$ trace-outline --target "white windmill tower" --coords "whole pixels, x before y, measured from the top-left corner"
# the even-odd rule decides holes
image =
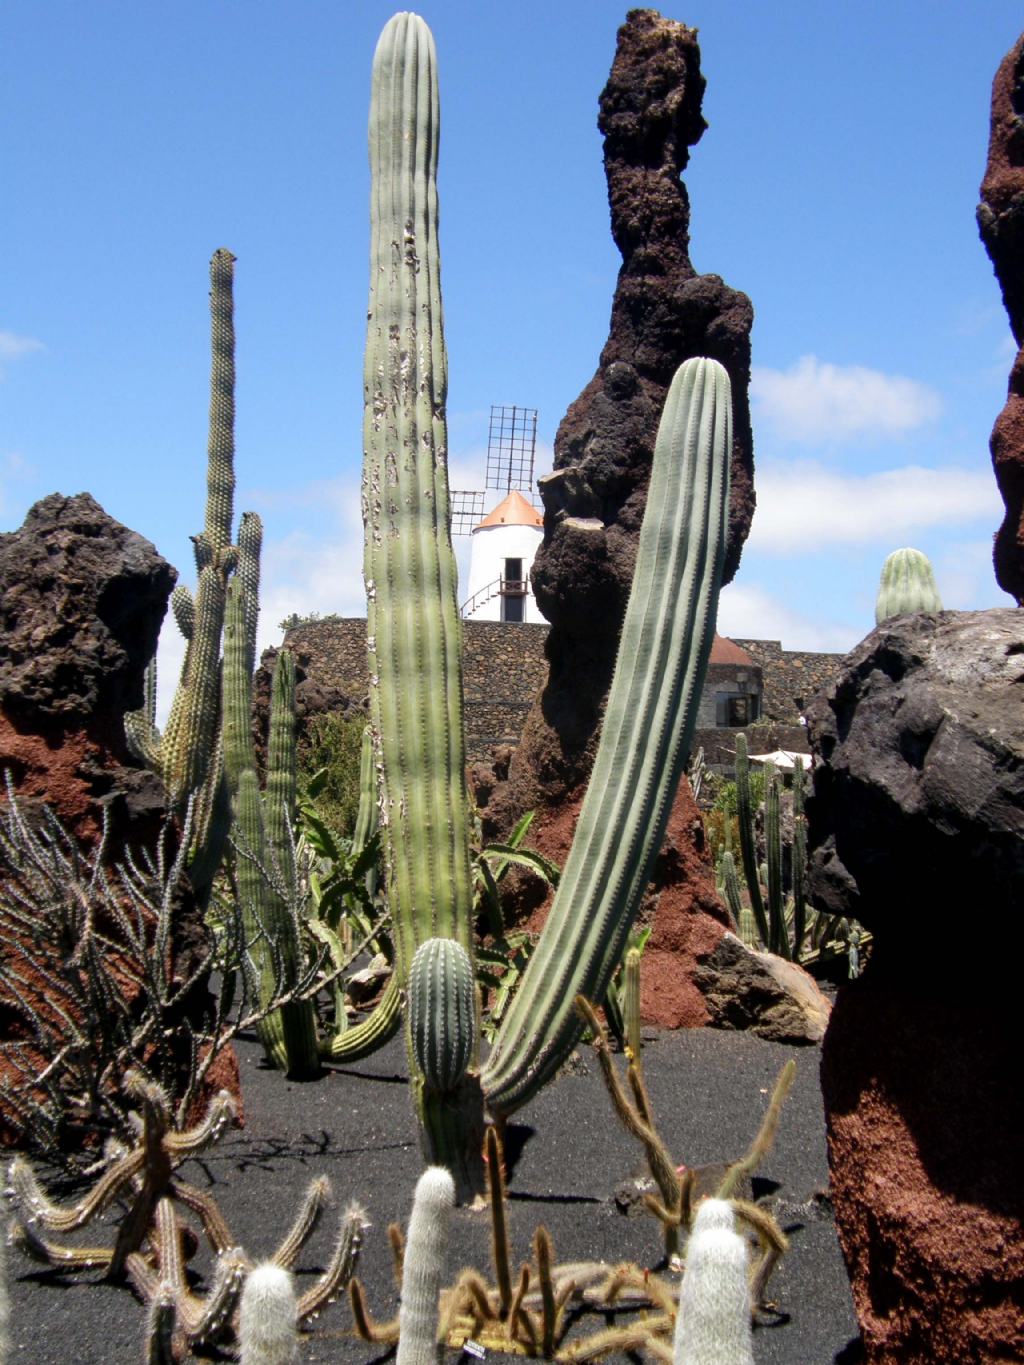
[[[485,488],[497,490],[504,496],[485,516],[486,492],[452,492],[452,534],[471,534],[468,593],[461,609],[463,617],[473,620],[538,623],[543,621],[532,592],[529,575],[532,563],[543,537],[543,517],[523,493],[532,487],[537,419],[537,410],[504,405],[491,407]]]

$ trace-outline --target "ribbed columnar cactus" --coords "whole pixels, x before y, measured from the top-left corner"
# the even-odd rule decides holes
[[[727,1200],[707,1199],[699,1206],[687,1249],[676,1324],[673,1365],[753,1365],[751,1304],[748,1283],[748,1258],[745,1240],[736,1230],[733,1209]]]
[[[453,1091],[474,1059],[477,1037],[476,985],[472,962],[462,946],[453,939],[428,939],[417,949],[410,968],[407,989],[410,1034],[413,1054],[428,1086],[442,1093]]]
[[[482,1078],[489,1107],[506,1113],[529,1099],[556,1071],[578,1038],[582,1026],[573,1004],[578,993],[600,1002],[617,963],[656,859],[688,752],[714,632],[725,542],[731,442],[731,395],[728,373],[714,360],[693,359],[680,366],[670,387],[658,433],[632,589],[628,602],[596,760],[569,855],[542,935],[500,1029]]]
[[[913,548],[903,548],[894,551],[888,556],[883,566],[876,605],[875,618],[878,625],[894,616],[911,613],[942,611],[943,607],[930,561],[923,553]]]
[[[747,886],[751,909],[761,943],[767,948],[771,942],[771,931],[763,897],[754,836],[754,815],[750,785],[749,760],[746,739],[742,733],[736,736],[735,775],[738,826],[742,866]]]
[[[241,1297],[238,1332],[240,1352],[240,1365],[290,1365],[295,1360],[298,1346],[297,1315],[297,1301],[292,1274],[273,1262],[265,1262],[255,1267],[247,1276]]]
[[[438,1345],[439,1295],[443,1283],[451,1214],[455,1196],[454,1182],[448,1170],[442,1167],[431,1167],[424,1171],[417,1183],[403,1262],[397,1365],[436,1365],[442,1354]]]
[[[379,760],[381,825],[399,985],[404,987],[417,946],[431,937],[457,940],[471,958],[473,893],[470,863],[470,808],[466,786],[462,699],[461,625],[458,611],[456,564],[450,540],[446,418],[447,367],[442,318],[436,177],[439,114],[434,43],[428,27],[414,14],[398,14],[383,29],[374,58],[369,135],[371,178],[371,271],[364,381],[364,561],[372,722]],[[419,1077],[412,1077],[430,1158],[450,1166],[469,1155],[465,1131],[441,1132],[433,1122],[454,1112],[446,1099],[444,1115],[433,1112]]]

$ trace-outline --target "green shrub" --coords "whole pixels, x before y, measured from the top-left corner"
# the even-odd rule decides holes
[[[323,782],[312,803],[320,817],[341,838],[352,838],[359,804],[361,743],[366,720],[362,713],[325,712],[310,718],[299,741],[299,785],[304,794],[313,775],[323,771]]]

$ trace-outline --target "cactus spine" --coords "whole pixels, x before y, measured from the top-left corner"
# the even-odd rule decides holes
[[[680,1291],[673,1357],[674,1365],[753,1365],[750,1297],[748,1287],[747,1249],[744,1239],[736,1230],[733,1209],[727,1200],[707,1199],[699,1206],[686,1254],[686,1265]]]
[[[913,548],[902,548],[892,552],[884,562],[876,604],[875,617],[877,626],[894,616],[911,613],[941,611],[943,607],[930,561],[923,553]]]
[[[297,1317],[297,1304],[292,1275],[274,1262],[266,1262],[255,1267],[248,1275],[242,1292],[239,1319],[240,1365],[290,1365],[295,1360],[298,1346]]]
[[[599,1002],[617,964],[659,848],[689,746],[713,635],[724,552],[731,443],[731,393],[727,371],[712,359],[685,361],[672,381],[659,429],[634,576],[596,760],[573,842],[547,922],[512,1005],[503,1020],[483,1078],[488,1105],[504,1113],[525,1102],[549,1079],[578,1039],[581,1025],[572,1005],[578,993]]]
[[[422,1174],[416,1187],[403,1264],[397,1365],[436,1365],[442,1354],[438,1344],[439,1296],[443,1281],[451,1212],[454,1204],[455,1190],[451,1174],[444,1167],[429,1167]]]
[[[399,985],[404,988],[416,948],[428,938],[457,940],[471,960],[473,895],[469,852],[471,825],[466,785],[462,701],[461,625],[458,612],[456,564],[450,540],[446,421],[447,367],[442,318],[436,177],[439,112],[434,45],[429,29],[417,15],[395,15],[383,29],[374,58],[369,136],[371,176],[371,271],[364,381],[364,562],[372,722],[379,759],[381,822]],[[433,1111],[429,1090],[415,1073],[413,1085],[429,1158],[454,1168],[470,1154],[464,1126],[447,1124],[454,1107],[446,1102],[444,1115]],[[469,1183],[483,1183],[478,1166]],[[482,1100],[474,1104],[482,1126]]]

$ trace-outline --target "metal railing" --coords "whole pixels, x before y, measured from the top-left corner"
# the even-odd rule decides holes
[[[499,577],[481,588],[462,604],[460,609],[462,617],[469,616],[496,596],[511,597],[525,597],[529,586],[527,580],[509,579]]]

